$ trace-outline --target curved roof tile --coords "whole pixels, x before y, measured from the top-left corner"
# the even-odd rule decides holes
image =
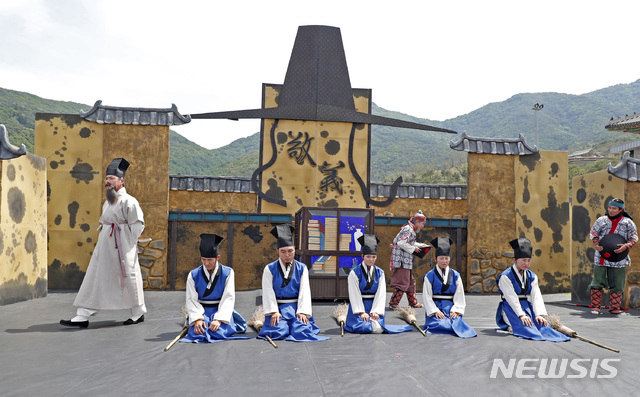
[[[500,154],[505,155],[530,155],[540,152],[536,145],[532,147],[526,143],[523,134],[519,134],[519,138],[492,138],[472,137],[463,132],[457,142],[451,141],[449,146],[455,150],[473,153]]]
[[[172,104],[171,108],[156,109],[150,108],[115,107],[102,105],[102,101],[98,100],[88,112],[80,112],[80,115],[83,119],[101,124],[147,125],[157,125],[164,126],[181,125],[189,123],[191,119],[189,115],[184,116],[179,113],[175,104]]]

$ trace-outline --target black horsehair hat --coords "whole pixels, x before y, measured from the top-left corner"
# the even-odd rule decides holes
[[[219,244],[224,238],[220,236],[215,234],[204,233],[200,235],[201,239],[200,246],[200,253],[202,258],[217,258],[219,249]]]
[[[284,247],[295,246],[293,238],[295,232],[295,228],[288,224],[279,224],[272,229],[271,232],[272,235],[277,238],[277,249]]]
[[[431,240],[431,244],[435,247],[435,257],[442,256],[450,256],[450,252],[451,246],[453,242],[450,238],[446,237],[436,237],[435,239]]]
[[[380,241],[375,235],[371,234],[365,234],[358,237],[357,241],[362,247],[362,255],[377,255],[377,247]]]
[[[519,238],[511,241],[509,243],[514,250],[514,259],[527,258],[532,258],[532,245],[530,241],[526,238]]]
[[[106,170],[105,175],[112,175],[116,176],[120,178],[124,178],[127,170],[130,164],[128,161],[123,158],[114,158],[108,166]]]

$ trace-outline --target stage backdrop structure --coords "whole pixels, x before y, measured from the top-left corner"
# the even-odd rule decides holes
[[[47,198],[46,162],[44,158],[28,152],[23,144],[18,148],[9,143],[7,130],[4,125],[0,125],[0,305],[8,304],[47,296],[47,236],[46,232]]]
[[[370,142],[370,125],[375,124],[437,132],[456,133],[450,130],[371,114],[371,89],[352,89],[339,28],[326,26],[300,26],[298,31],[283,85],[263,84],[262,109],[191,114],[191,119],[262,119],[260,151],[260,165],[252,175],[252,187],[259,197],[258,212],[293,214],[302,207],[350,207],[387,206],[393,201],[402,178],[397,179],[387,200],[374,200],[369,196]]]

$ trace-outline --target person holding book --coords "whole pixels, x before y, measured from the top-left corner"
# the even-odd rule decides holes
[[[405,292],[410,306],[416,308],[421,308],[424,306],[418,302],[415,285],[416,285],[415,279],[412,273],[413,257],[415,255],[422,257],[429,251],[429,247],[425,244],[416,242],[417,234],[426,224],[426,218],[422,213],[422,211],[418,211],[401,229],[393,240],[391,258],[390,269],[392,273],[390,281],[390,285],[394,290],[389,305],[392,308],[397,308]]]

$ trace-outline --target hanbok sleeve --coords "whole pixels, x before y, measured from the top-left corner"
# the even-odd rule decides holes
[[[262,282],[262,297],[263,311],[265,315],[271,315],[279,311],[278,305],[276,299],[275,292],[273,288],[273,276],[268,266],[265,266],[263,273]]]
[[[464,287],[462,282],[461,277],[458,277],[456,284],[456,290],[453,297],[453,305],[451,311],[459,313],[463,316],[466,305],[464,290]]]
[[[372,304],[371,312],[376,313],[379,315],[384,315],[385,311],[386,297],[386,281],[384,272],[381,273],[378,283],[378,288],[375,294],[373,303]]]
[[[300,284],[300,288],[298,298],[298,303],[297,314],[305,314],[308,316],[312,316],[312,305],[310,287],[308,270],[306,265],[304,265],[303,273],[302,274]]]
[[[427,315],[430,316],[434,315],[436,312],[440,311],[433,300],[432,286],[428,278],[425,275],[423,283],[423,298],[425,310]]]
[[[235,278],[233,269],[231,269],[225,283],[225,287],[219,304],[218,306],[218,310],[214,316],[214,319],[218,320],[224,323],[229,323],[230,320],[233,313],[235,301]]]
[[[544,316],[548,315],[545,306],[539,286],[538,282],[538,278],[535,274],[531,284],[531,292],[530,297],[533,307],[534,314],[537,316],[539,315]]]
[[[188,316],[189,325],[193,325],[196,320],[200,320],[204,319],[204,309],[202,305],[198,302],[198,296],[197,292],[195,288],[195,284],[192,275],[189,271],[188,276],[186,283],[186,308]]]
[[[349,300],[354,314],[358,314],[363,313],[365,309],[363,304],[362,295],[359,286],[359,281],[357,275],[352,269],[348,276],[347,283],[348,281],[348,286]]]
[[[508,277],[502,276],[499,280],[498,285],[505,299],[510,306],[518,317],[525,314],[521,307],[518,296],[516,294],[512,284]]]

